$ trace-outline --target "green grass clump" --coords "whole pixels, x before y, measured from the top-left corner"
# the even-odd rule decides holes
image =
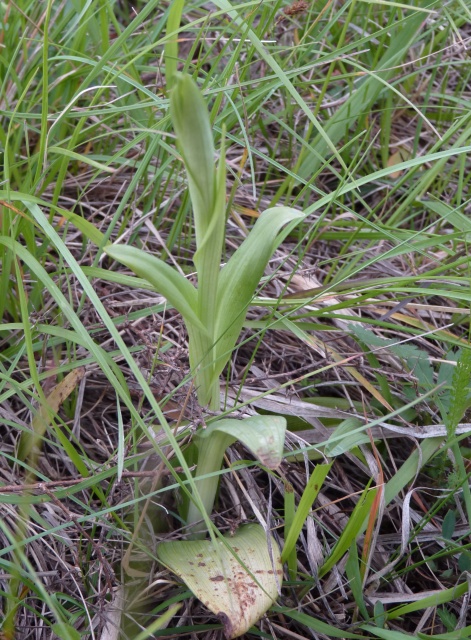
[[[246,520],[260,524],[281,548],[285,569],[278,602],[245,637],[323,636],[347,638],[469,637],[471,622],[467,608],[470,528],[469,323],[470,312],[469,213],[471,138],[469,91],[471,67],[465,50],[470,9],[466,1],[434,2],[211,2],[34,2],[0,3],[0,573],[0,632],[4,640],[26,638],[32,629],[46,638],[127,637],[222,637],[223,627],[157,560],[158,542],[183,535],[188,505],[197,494],[194,469],[198,439],[217,418],[282,415],[288,425],[283,461],[278,470],[262,469],[239,444],[227,449],[223,471],[209,473],[220,481],[211,531],[220,540]],[[195,181],[185,171],[186,155],[169,115],[177,70],[192,77],[209,108],[211,147],[205,171],[217,179],[222,232],[203,266]],[[197,318],[209,331],[200,353],[193,357],[191,329],[182,310],[145,271],[134,275],[110,258],[109,246],[148,252],[200,299]],[[237,318],[216,332],[216,283],[260,227],[258,253],[266,253],[266,268],[256,269]],[[259,214],[275,207],[293,208],[305,217],[279,234]],[[201,396],[201,372],[209,373],[209,391]],[[232,306],[231,279],[223,306]],[[210,213],[203,197],[200,215]]]

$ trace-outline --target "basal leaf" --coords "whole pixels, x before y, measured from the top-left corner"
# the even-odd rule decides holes
[[[271,537],[270,552],[265,532],[261,526],[252,524],[240,528],[234,535],[214,542],[210,540],[178,541],[160,543],[157,552],[159,559],[173,572],[178,575],[207,608],[217,616],[224,626],[225,635],[229,639],[235,638],[247,632],[275,602],[282,577],[280,553],[275,540]]]
[[[281,463],[285,438],[286,424],[286,419],[281,416],[256,415],[240,420],[228,418],[215,421],[199,433],[199,438],[206,439],[214,437],[215,431],[231,437],[232,441],[238,440],[246,446],[263,465],[271,469],[276,469]]]
[[[226,448],[238,440],[243,443],[261,463],[271,469],[277,468],[281,462],[282,458],[286,427],[286,418],[279,416],[264,416],[256,415],[242,420],[227,418],[213,422],[206,429],[199,431],[196,440],[198,448],[198,461],[195,477],[195,484],[198,490],[202,503],[208,514],[212,511],[217,490],[219,477],[217,475],[221,467]],[[205,525],[200,523],[202,516],[200,511],[194,502],[190,502],[188,510],[187,522],[194,535],[198,536],[206,531]]]

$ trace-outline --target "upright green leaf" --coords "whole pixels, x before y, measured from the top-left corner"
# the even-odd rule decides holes
[[[219,393],[214,374],[214,328],[216,320],[216,295],[224,240],[225,222],[225,166],[224,143],[221,143],[221,155],[218,169],[215,165],[215,155],[212,131],[207,106],[196,84],[188,74],[178,74],[175,80],[175,85],[171,95],[171,115],[177,137],[177,143],[184,160],[193,210],[197,249],[193,259],[198,277],[197,313],[206,330],[206,334],[197,335],[190,345],[190,352],[193,365],[198,367],[196,374],[196,384],[201,404],[211,403],[213,409],[219,409]]]
[[[278,244],[277,237],[280,230],[284,225],[294,220],[300,220],[304,217],[303,213],[288,207],[276,207],[268,209],[260,216],[251,232],[221,271],[217,298],[218,302],[217,317],[217,323],[215,331],[217,359],[215,365],[215,376],[219,376],[228,360],[242,328],[246,316],[247,310],[269,260]]]
[[[177,138],[178,147],[183,158],[188,178],[191,200],[194,212],[194,218],[197,246],[202,246],[207,231],[211,224],[216,189],[215,178],[215,154],[213,138],[207,107],[202,95],[192,78],[187,74],[178,74],[175,78],[175,84],[171,94],[170,103],[172,121]]]
[[[170,3],[166,29],[166,40],[164,49],[165,69],[165,73],[167,90],[171,88],[173,85],[177,71],[178,51],[178,36],[177,32],[179,28],[185,1],[186,0],[174,0]]]

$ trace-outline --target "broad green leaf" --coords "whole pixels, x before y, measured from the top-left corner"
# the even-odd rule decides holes
[[[225,449],[237,440],[241,441],[254,455],[261,463],[269,468],[274,469],[280,464],[282,458],[286,427],[286,419],[280,416],[261,416],[257,415],[241,420],[227,418],[213,422],[205,429],[199,432],[196,441],[198,448],[198,460],[195,478],[195,483],[205,509],[209,515],[213,508],[219,478],[218,473],[221,467]],[[190,502],[188,511],[187,520],[188,525],[195,536],[205,531],[204,524],[193,525],[201,520],[202,516],[196,504]]]
[[[160,561],[181,578],[206,607],[216,615],[224,626],[224,633],[229,640],[243,634],[260,619],[276,600],[278,593],[278,585],[282,579],[282,569],[280,553],[275,540],[271,537],[270,550],[267,541],[267,537],[262,527],[252,524],[241,527],[235,534],[216,541],[207,540],[166,542],[159,545],[157,551]]]
[[[107,255],[130,268],[137,276],[146,280],[169,301],[172,306],[179,311],[187,325],[192,324],[205,333],[205,329],[196,314],[197,296],[195,289],[187,279],[170,266],[161,260],[137,248],[124,245],[109,245],[103,249]]]
[[[211,222],[202,241],[198,246],[194,258],[198,276],[198,306],[197,310],[198,316],[206,329],[210,338],[205,341],[205,336],[199,335],[199,347],[194,350],[194,342],[190,342],[190,349],[193,358],[198,357],[200,367],[195,380],[199,400],[202,405],[209,404],[211,409],[220,410],[220,397],[218,376],[214,374],[215,357],[214,350],[214,336],[217,317],[217,298],[215,294],[218,289],[218,283],[225,230],[226,180],[224,144],[222,140],[220,162],[216,177],[216,191]]]
[[[217,315],[217,301],[216,297],[225,232],[226,182],[224,140],[222,140],[219,167],[215,167],[215,155],[213,137],[208,110],[204,99],[196,84],[188,74],[179,74],[174,77],[174,87],[171,94],[170,107],[172,120],[177,137],[177,142],[185,164],[194,216],[194,221],[197,249],[193,259],[198,277],[196,314],[206,330],[206,335],[202,334],[190,336],[190,357],[192,368],[195,372],[199,402],[203,405],[209,404],[215,410],[220,409],[219,389],[214,371],[214,331]]]
[[[191,369],[195,376],[195,386],[197,391],[199,404],[202,406],[210,405],[212,409],[218,410],[220,405],[220,398],[219,381],[213,374],[214,371],[213,348],[214,341],[207,332],[206,327],[204,332],[197,327],[187,324],[187,328],[189,339],[189,357]]]
[[[221,144],[221,154],[219,167],[215,175],[215,188],[213,208],[210,214],[209,223],[204,232],[204,236],[198,240],[197,235],[197,250],[193,259],[198,275],[198,314],[211,335],[213,336],[217,310],[217,302],[215,294],[217,291],[225,232],[226,183],[224,140]]]
[[[453,534],[455,530],[456,526],[456,514],[454,510],[449,509],[446,514],[443,520],[442,525],[442,537],[448,540],[453,540]]]
[[[99,278],[107,282],[112,282],[120,284],[125,287],[134,288],[147,289],[150,291],[158,292],[150,283],[147,279],[139,278],[135,276],[127,275],[119,271],[111,271],[108,269],[90,266],[84,266],[83,271],[86,276],[90,278]]]
[[[276,207],[268,209],[260,216],[251,232],[221,271],[218,289],[218,297],[217,325],[215,331],[217,360],[215,366],[215,375],[218,377],[228,360],[242,328],[248,308],[268,262],[278,245],[277,238],[279,232],[284,225],[294,220],[300,220],[304,218],[303,213],[288,207]]]
[[[383,603],[381,600],[377,600],[374,604],[373,611],[373,616],[375,623],[377,627],[384,628],[385,624],[385,608]]]
[[[243,443],[263,465],[271,469],[276,469],[281,462],[282,458],[286,427],[286,419],[281,416],[267,416],[257,415],[240,420],[228,418],[215,421],[197,435],[199,439],[204,440],[214,437],[215,432],[228,435],[230,445],[237,440]]]

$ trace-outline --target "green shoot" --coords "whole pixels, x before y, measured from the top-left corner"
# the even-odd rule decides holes
[[[219,163],[215,168],[213,138],[208,111],[204,99],[190,76],[183,74],[176,76],[171,96],[171,113],[180,151],[185,165],[193,211],[197,250],[194,257],[199,287],[193,287],[185,277],[161,260],[137,248],[118,245],[105,247],[106,254],[132,269],[136,275],[145,279],[167,299],[182,315],[188,332],[190,365],[194,371],[199,403],[203,406],[209,405],[212,410],[220,410],[219,377],[230,357],[243,325],[248,307],[269,260],[282,238],[279,233],[282,227],[291,221],[301,221],[303,213],[287,207],[277,207],[266,210],[260,217],[249,235],[223,268],[220,267],[225,233],[226,206],[224,146],[222,142]]]

